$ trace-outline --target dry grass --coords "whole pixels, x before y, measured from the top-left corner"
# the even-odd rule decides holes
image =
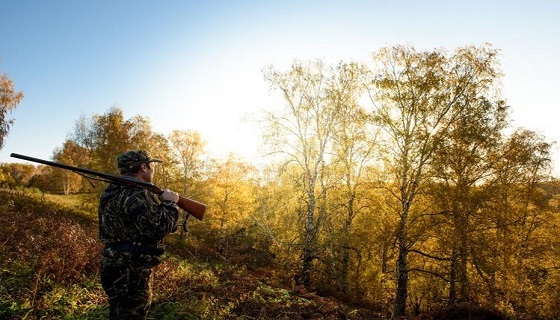
[[[4,258],[0,263],[0,319],[105,319],[107,311],[106,299],[98,280],[98,269],[101,246],[97,240],[97,226],[94,213],[81,210],[80,198],[44,197],[22,193],[0,192],[0,200],[4,205],[0,207],[0,253]],[[243,259],[224,260],[210,251],[192,254],[184,244],[172,244],[162,264],[155,268],[154,301],[149,318],[156,319],[383,319],[382,315],[370,310],[350,307],[333,298],[319,296],[312,292],[282,286],[283,280],[273,266],[248,267],[242,263]]]
[[[1,192],[1,200],[5,205],[0,208],[0,253],[4,258],[0,264],[0,273],[2,281],[0,288],[0,300],[4,301],[0,307],[0,318],[19,318],[32,319],[44,317],[55,318],[61,315],[70,316],[76,313],[82,314],[96,308],[97,304],[88,301],[102,302],[104,298],[98,284],[91,280],[96,274],[99,261],[99,245],[96,240],[96,228],[90,225],[84,225],[77,222],[84,219],[76,212],[59,207],[49,202],[39,200],[36,196],[24,193],[9,193]]]

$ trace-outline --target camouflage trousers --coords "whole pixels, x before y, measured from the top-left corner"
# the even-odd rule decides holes
[[[145,319],[150,306],[151,298],[151,286],[152,272],[151,267],[136,262],[130,259],[115,259],[110,256],[106,256],[102,261],[100,274],[102,286],[108,297],[109,303],[109,319],[113,320],[120,319]]]

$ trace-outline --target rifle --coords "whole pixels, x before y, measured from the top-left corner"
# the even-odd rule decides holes
[[[50,161],[40,159],[14,153],[11,153],[10,156],[16,158],[39,163],[72,171],[79,174],[86,175],[97,176],[96,181],[97,180],[124,185],[131,185],[143,188],[155,194],[162,194],[164,190],[151,183],[138,180],[134,178],[126,176],[119,176],[95,171],[87,169]],[[179,195],[177,206],[201,221],[202,220],[206,210],[206,205],[191,199]]]

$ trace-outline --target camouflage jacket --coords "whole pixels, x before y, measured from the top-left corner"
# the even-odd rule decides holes
[[[99,209],[99,235],[101,243],[108,244],[121,241],[134,242],[139,242],[145,244],[158,244],[170,233],[175,231],[177,227],[178,213],[178,207],[174,203],[167,201],[162,202],[153,194],[139,187],[110,184],[100,198]]]

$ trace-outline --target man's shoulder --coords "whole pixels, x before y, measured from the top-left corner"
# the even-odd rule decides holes
[[[146,190],[138,186],[125,184],[116,184],[112,183],[103,191],[107,193],[122,192],[139,192],[144,190]]]
[[[106,188],[101,196],[101,199],[115,198],[128,197],[138,197],[142,196],[146,193],[145,189],[136,186],[128,185],[123,185],[111,184]]]

